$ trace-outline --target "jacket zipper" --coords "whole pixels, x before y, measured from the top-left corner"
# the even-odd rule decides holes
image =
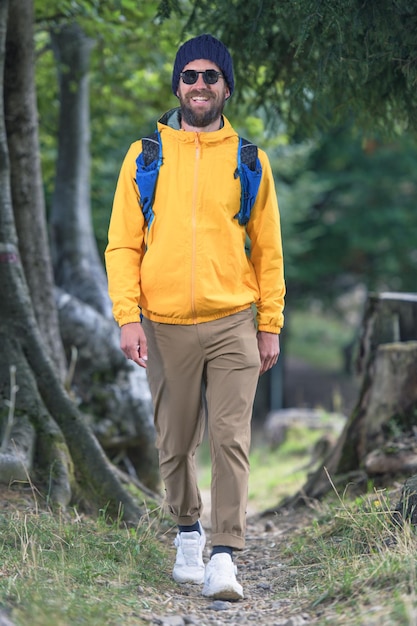
[[[197,318],[195,296],[195,285],[196,281],[195,277],[196,273],[196,242],[197,220],[197,200],[198,176],[200,153],[200,143],[199,134],[196,132],[195,139],[195,156],[194,181],[192,203],[192,248],[191,271],[191,308],[194,324],[197,324]]]

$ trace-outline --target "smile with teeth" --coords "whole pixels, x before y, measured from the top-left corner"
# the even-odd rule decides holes
[[[195,93],[193,94],[189,94],[189,100],[190,100],[197,103],[204,103],[209,101],[213,98],[211,94],[203,93]]]

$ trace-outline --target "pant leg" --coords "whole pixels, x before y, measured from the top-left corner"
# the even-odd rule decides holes
[[[201,329],[211,334],[207,337],[206,356],[206,395],[208,414],[208,425],[212,465],[211,504],[212,530],[212,545],[226,545],[239,549],[244,548],[245,540],[249,469],[249,455],[251,432],[251,421],[254,399],[259,376],[260,360],[252,311],[250,309],[209,324],[201,325]]]
[[[156,323],[144,318],[143,325],[148,345],[148,379],[154,406],[154,418],[157,437],[156,444],[159,454],[160,473],[165,485],[167,504],[176,524],[191,524],[198,520],[202,511],[202,502],[198,487],[195,460],[196,451],[203,438],[205,424],[201,403],[201,391],[204,362],[204,355],[198,340],[195,326],[173,325]]]

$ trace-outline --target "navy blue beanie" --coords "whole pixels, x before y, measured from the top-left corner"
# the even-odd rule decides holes
[[[180,74],[185,66],[192,61],[198,59],[207,59],[213,62],[221,69],[230,91],[231,96],[234,90],[233,64],[231,56],[225,45],[219,40],[209,34],[203,34],[187,41],[178,50],[174,64],[172,78],[172,91],[176,96],[180,78]]]

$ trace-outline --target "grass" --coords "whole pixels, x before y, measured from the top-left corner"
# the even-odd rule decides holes
[[[83,517],[75,510],[60,515],[11,501],[13,490],[7,490],[2,500],[5,506],[0,516],[0,622],[2,612],[10,613],[15,626],[134,626],[150,624],[152,616],[171,594],[172,542],[160,542],[165,520],[157,515],[149,515],[134,529],[125,527],[118,521],[109,523],[104,511],[98,521]],[[271,544],[271,559],[282,564],[278,580],[273,580],[274,602],[308,612],[316,626],[415,626],[417,622],[417,562],[415,556],[417,548],[415,529],[406,524],[402,529],[393,525],[391,519],[392,502],[389,493],[370,489],[369,493],[355,499],[348,499],[334,491],[323,503],[302,513],[303,523],[294,525],[294,530],[275,549]],[[249,512],[261,511],[276,505],[284,498],[295,493],[306,481],[312,446],[324,432],[296,428],[289,431],[286,441],[276,450],[272,450],[256,432],[250,460]],[[348,338],[334,320],[312,318],[309,313],[291,315],[291,332],[286,350],[293,355],[323,366],[338,368],[340,348]],[[200,483],[202,489],[209,489],[210,475],[208,447],[205,441],[199,453]]]
[[[15,626],[67,626],[75,624],[94,626],[147,625],[171,594],[170,571],[172,564],[172,541],[161,542],[162,529],[166,527],[166,520],[159,514],[146,516],[137,527],[128,529],[119,522],[108,523],[104,511],[98,520],[85,519],[75,511],[62,515],[15,505],[9,513],[0,515],[0,608],[11,612]],[[391,519],[392,502],[386,492],[371,491],[364,496],[346,499],[334,492],[326,501],[302,513],[303,524],[294,524],[294,531],[285,535],[284,541],[271,548],[271,561],[282,563],[278,581],[272,580],[275,596],[272,600],[279,604],[284,601],[314,617],[316,626],[413,626],[417,623],[416,558],[417,541],[414,529],[406,524],[402,529],[393,525]],[[281,497],[292,494],[305,480],[310,449],[318,435],[294,429],[278,452],[270,450],[258,440],[251,453],[250,509],[258,510],[277,504]],[[207,460],[201,455],[201,487],[206,488],[209,474]]]
[[[102,519],[95,521],[80,518],[75,512],[64,517],[45,512],[16,512],[0,517],[0,557],[2,565],[0,573],[0,606],[13,610],[13,620],[16,625],[46,626],[64,626],[76,624],[101,625],[134,625],[149,623],[145,618],[152,606],[151,597],[159,598],[167,578],[167,558],[161,542],[156,539],[156,530],[148,518],[135,529],[128,529],[120,524],[109,525]]]
[[[147,624],[161,603],[161,598],[170,593],[170,569],[172,565],[172,541],[161,542],[160,535],[167,526],[166,521],[159,512],[143,519],[136,529],[127,528],[118,521],[109,523],[104,511],[97,521],[79,515],[75,509],[65,514],[54,514],[37,506],[26,506],[9,500],[20,491],[11,489],[4,492],[2,501],[7,502],[9,511],[0,515],[0,608],[11,611],[15,626],[67,626],[75,624],[110,626]],[[301,433],[294,429],[278,452],[271,450],[256,437],[251,456],[250,508],[255,511],[276,504],[281,497],[293,492],[305,480],[306,470],[301,469],[318,434],[309,432]],[[206,441],[202,447],[199,463],[201,467],[201,488],[208,489],[210,474]],[[40,497],[33,492],[35,500]]]
[[[333,491],[325,501],[299,514],[305,518],[299,529],[286,536],[284,554],[280,544],[276,555],[271,550],[271,559],[282,563],[283,567],[275,584],[277,602],[287,602],[290,606],[302,608],[314,617],[316,626],[415,626],[417,622],[417,539],[415,529],[406,523],[402,529],[393,524],[391,512],[399,494],[394,489],[391,496],[386,491],[376,491],[370,484],[368,493],[356,498],[345,498]],[[258,440],[251,453],[251,472],[249,488],[249,512],[261,511],[276,505],[285,497],[294,494],[306,481],[311,448],[321,433],[298,428],[290,430],[286,442],[275,452]],[[204,466],[201,471],[203,489],[209,485],[208,450],[202,453],[200,461]]]
[[[252,511],[262,511],[277,505],[284,498],[293,494],[302,487],[306,480],[308,471],[312,469],[307,467],[311,457],[311,452],[315,443],[322,436],[323,432],[319,430],[312,430],[296,425],[288,430],[286,438],[282,445],[272,450],[259,434],[254,434],[254,444],[250,455],[249,506]]]
[[[414,626],[417,622],[416,573],[417,566],[415,556],[417,545],[415,529],[406,524],[402,529],[392,523],[392,503],[387,495],[376,492],[346,503],[339,498],[334,503],[321,506],[313,523],[299,533],[288,545],[284,557],[287,568],[293,572],[285,593],[294,601],[308,594],[311,609],[315,610],[319,618],[316,623],[320,625]]]
[[[293,494],[304,485],[308,473],[312,468],[309,464],[314,445],[326,432],[326,427],[329,417],[323,410],[323,428],[312,429],[296,424],[288,429],[285,441],[276,449],[271,448],[265,440],[261,431],[253,433],[252,438],[253,442],[250,455],[250,471],[248,497],[248,503],[250,511],[255,512],[263,511],[277,505],[284,498]],[[210,486],[211,473],[208,441],[205,439],[198,453],[198,464],[200,471],[199,482],[200,488],[208,490]]]

